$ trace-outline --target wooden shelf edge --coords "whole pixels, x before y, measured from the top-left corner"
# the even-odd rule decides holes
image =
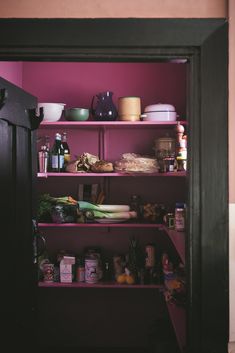
[[[124,223],[74,223],[38,223],[38,227],[41,228],[54,228],[52,227],[61,228],[92,228],[109,227],[116,228],[114,227],[129,228],[159,228],[159,229],[163,228],[163,224],[149,223],[127,223],[123,222]]]
[[[58,177],[186,177],[187,173],[188,172],[178,172],[158,173],[160,172],[152,173],[140,173],[142,172],[136,173],[119,173],[115,172],[109,173],[69,173],[64,172],[60,173],[49,172],[47,173],[37,173],[37,177],[39,178]]]
[[[167,234],[171,240],[183,264],[185,264],[185,232],[179,232],[173,229],[169,229],[164,225],[162,225],[162,228]]]
[[[43,122],[40,124],[40,128],[57,127],[63,126],[64,127],[78,128],[81,127],[100,127],[104,126],[109,127],[142,127],[164,126],[171,125],[175,125],[179,122],[180,124],[187,125],[187,121],[183,120],[175,121],[125,121],[93,121],[89,120],[87,121],[78,121],[80,122],[72,121],[65,121],[47,122]]]
[[[171,319],[172,325],[173,325],[177,341],[181,352],[185,352],[186,340],[186,309],[183,307],[178,306],[175,304],[170,302],[166,302],[168,310],[169,315]]]
[[[147,285],[137,284],[133,284],[129,285],[127,284],[109,283],[99,282],[95,284],[90,284],[82,282],[81,283],[77,282],[68,283],[54,282],[39,282],[37,287],[44,288],[87,288],[92,289],[99,288],[104,289],[108,288],[121,289],[158,289],[162,291],[164,288],[164,286],[159,284],[151,284]]]

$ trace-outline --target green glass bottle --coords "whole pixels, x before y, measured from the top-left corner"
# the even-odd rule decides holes
[[[51,152],[51,171],[54,172],[62,172],[64,169],[64,149],[61,140],[61,134],[57,133],[55,135],[55,139]]]

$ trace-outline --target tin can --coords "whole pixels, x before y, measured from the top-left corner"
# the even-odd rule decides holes
[[[54,264],[48,263],[44,263],[43,268],[43,281],[46,282],[53,282],[54,280]]]
[[[99,263],[98,258],[86,258],[85,261],[85,282],[93,284],[98,282],[99,280]]]
[[[147,244],[145,247],[146,258],[145,261],[145,267],[147,268],[151,268],[155,266],[155,246],[152,244]]]
[[[169,229],[174,229],[175,225],[175,217],[174,213],[168,213],[164,216],[164,220],[166,225]]]

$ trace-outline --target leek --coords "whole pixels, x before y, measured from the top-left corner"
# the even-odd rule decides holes
[[[124,219],[128,220],[130,219],[137,218],[137,213],[134,211],[130,211],[112,212],[105,212],[94,210],[88,210],[84,212],[86,213],[85,214],[88,219],[118,219]]]
[[[95,204],[84,201],[78,201],[79,209],[83,211],[96,211],[116,213],[119,212],[127,212],[127,214],[130,210],[130,206],[128,205],[111,205]],[[123,217],[118,217],[121,218],[125,218]],[[112,218],[111,216],[110,218]]]

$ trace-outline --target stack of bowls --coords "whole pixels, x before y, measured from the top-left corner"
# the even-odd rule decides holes
[[[140,120],[141,110],[141,101],[140,97],[119,97],[118,102],[118,114],[119,120],[124,121],[138,121]]]

